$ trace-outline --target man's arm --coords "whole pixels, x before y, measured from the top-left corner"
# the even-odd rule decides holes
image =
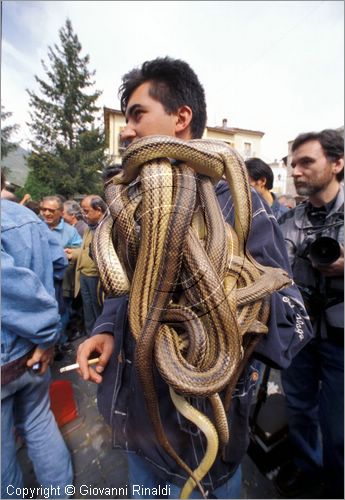
[[[65,253],[65,255],[69,261],[73,262],[73,263],[77,261],[82,249],[79,247],[77,248],[66,248],[64,249]]]
[[[91,337],[79,345],[77,352],[77,362],[80,366],[79,373],[85,381],[89,380],[98,384],[102,382],[102,376],[100,375],[104,370],[108,363],[114,348],[114,338],[112,334],[107,333],[103,333]],[[88,360],[92,357],[92,353],[99,353],[99,361],[93,370],[88,364]]]
[[[50,295],[36,274],[28,268],[20,267],[16,265],[13,258],[2,249],[1,254],[1,266],[2,316],[2,327],[4,331],[8,330],[18,336],[24,337],[45,350],[55,344],[58,336],[57,328],[59,317],[56,300]]]
[[[77,362],[80,366],[79,372],[84,380],[89,380],[96,383],[100,383],[103,380],[101,374],[108,363],[114,348],[114,333],[116,317],[119,305],[123,298],[106,298],[104,302],[102,313],[97,319],[91,337],[79,345],[77,353]],[[100,354],[100,358],[99,362],[94,369],[88,366],[87,362],[93,352]]]

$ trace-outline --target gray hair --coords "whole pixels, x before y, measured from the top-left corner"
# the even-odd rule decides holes
[[[65,202],[64,201],[63,209],[70,215],[75,215],[77,219],[81,219],[82,217],[81,207],[80,207],[79,203],[73,200],[69,200]]]
[[[61,198],[59,196],[55,195],[50,195],[52,196],[47,196],[43,197],[41,201],[42,203],[46,201],[54,201],[57,203],[58,207],[58,209],[62,211],[63,209],[63,202]]]

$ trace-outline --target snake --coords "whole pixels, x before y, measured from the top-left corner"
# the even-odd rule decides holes
[[[171,136],[150,136],[136,140],[124,152],[121,171],[105,183],[105,197],[110,211],[96,229],[92,243],[92,250],[105,292],[117,296],[129,294],[129,322],[131,332],[136,342],[135,363],[142,386],[147,409],[159,444],[190,477],[181,491],[182,498],[187,498],[196,486],[205,495],[201,481],[210,469],[219,451],[231,438],[226,415],[237,379],[250,352],[244,348],[249,334],[265,335],[269,311],[268,295],[291,284],[290,278],[284,270],[260,265],[246,249],[252,218],[251,196],[247,172],[242,157],[225,142],[201,139],[186,141]],[[160,414],[153,373],[154,365],[168,386],[173,404],[184,417],[193,421],[206,436],[208,452],[194,472],[177,454],[166,436]],[[214,186],[221,178],[227,181],[235,209],[234,227],[225,222],[215,194]],[[191,403],[194,397],[208,399],[214,412],[212,421],[195,409]],[[225,400],[219,395],[225,390]]]

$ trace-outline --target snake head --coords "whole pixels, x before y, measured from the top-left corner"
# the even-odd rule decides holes
[[[271,270],[270,275],[270,279],[269,288],[273,291],[278,291],[288,287],[292,285],[293,284],[293,280],[285,270],[281,268],[270,268]]]

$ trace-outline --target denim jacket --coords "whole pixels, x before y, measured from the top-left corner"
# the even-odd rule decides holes
[[[5,364],[22,356],[28,352],[36,345],[46,349],[56,342],[58,334],[56,327],[60,318],[55,298],[54,279],[61,280],[67,264],[67,260],[61,246],[46,225],[29,209],[16,203],[1,199],[1,274],[2,312],[1,351],[1,364]]]
[[[103,374],[103,380],[98,389],[98,406],[101,413],[113,429],[113,445],[129,452],[135,452],[145,459],[149,467],[165,481],[182,486],[187,478],[185,473],[177,465],[162,449],[158,443],[146,410],[146,405],[135,365],[135,343],[130,332],[127,316],[127,297],[105,299],[102,315],[96,321],[93,334],[104,332],[113,333],[115,338],[115,348],[111,359]],[[236,386],[228,415],[229,428],[231,437],[223,458],[218,457],[211,469],[202,482],[204,486],[212,491],[229,479],[243,459],[249,444],[248,422],[253,391],[258,375],[259,359],[278,367],[288,367],[293,356],[302,348],[311,337],[311,326],[298,288],[294,285],[271,296],[271,312],[268,326],[269,330],[256,347],[255,356],[250,359]],[[172,445],[180,457],[194,470],[203,458],[206,449],[204,436],[197,428],[178,413],[170,398],[167,386],[154,368],[155,379],[161,417],[165,431]],[[265,203],[256,192],[252,191],[253,207],[253,219],[248,245],[251,254],[262,264],[283,268],[291,273],[286,253],[285,244],[276,219]],[[232,224],[234,223],[234,207],[227,185],[224,181],[219,181],[216,191],[225,219]],[[212,410],[208,400],[204,398],[191,398],[193,404],[213,420]]]

